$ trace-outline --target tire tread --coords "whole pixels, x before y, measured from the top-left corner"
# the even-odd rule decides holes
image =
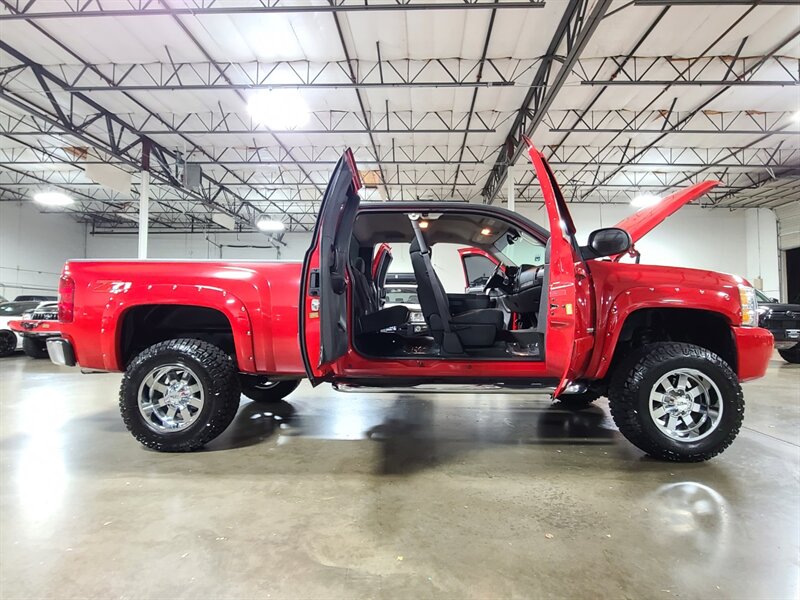
[[[634,352],[619,365],[612,376],[609,389],[609,404],[612,416],[621,433],[633,444],[651,456],[669,461],[680,462],[700,462],[708,460],[723,452],[732,443],[739,433],[744,413],[744,399],[742,389],[735,374],[727,363],[719,356],[707,349],[691,344],[679,342],[660,342],[647,345]],[[736,391],[735,399],[726,398],[725,409],[738,411],[735,423],[723,440],[711,450],[698,452],[691,454],[682,454],[665,448],[644,431],[639,420],[636,394],[646,373],[664,362],[678,358],[694,358],[712,363],[733,386]]]
[[[222,433],[230,424],[238,411],[240,390],[238,377],[235,361],[217,346],[201,340],[188,338],[178,338],[157,343],[145,349],[130,362],[123,377],[119,395],[119,407],[126,427],[136,440],[147,447],[164,452],[189,452],[199,449]],[[138,390],[130,390],[133,374],[143,363],[166,352],[180,353],[198,362],[207,372],[211,385],[207,391],[208,395],[216,398],[206,426],[198,430],[196,435],[182,440],[159,439],[153,432],[138,426],[137,416],[131,413],[126,404],[126,395],[131,392],[137,394]]]

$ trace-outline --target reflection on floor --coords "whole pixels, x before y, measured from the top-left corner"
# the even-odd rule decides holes
[[[2,597],[342,597],[498,597],[797,598],[800,472],[800,368],[774,359],[766,379],[746,385],[746,426],[736,443],[718,459],[701,465],[666,464],[647,459],[617,434],[604,402],[577,414],[554,408],[544,396],[443,394],[427,395],[341,393],[304,385],[279,407],[243,404],[232,427],[205,451],[187,455],[160,454],[143,449],[126,432],[115,409],[119,375],[85,375],[20,356],[0,360],[0,590]]]

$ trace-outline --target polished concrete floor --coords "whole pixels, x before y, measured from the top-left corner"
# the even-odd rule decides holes
[[[776,355],[766,379],[746,385],[745,429],[728,452],[708,463],[696,465],[666,464],[645,458],[616,432],[604,402],[582,413],[554,409],[544,396],[344,394],[303,386],[273,415],[252,402],[242,406],[232,427],[205,451],[186,455],[159,454],[140,447],[124,429],[115,407],[119,375],[85,375],[21,356],[0,360],[0,598],[18,598],[798,598],[800,544],[800,367],[784,364]]]

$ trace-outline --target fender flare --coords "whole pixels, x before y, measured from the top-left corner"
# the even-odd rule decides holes
[[[256,372],[251,320],[245,304],[235,295],[221,288],[204,285],[178,284],[152,284],[140,289],[132,288],[110,296],[102,312],[101,323],[101,348],[104,365],[107,370],[118,371],[124,370],[119,354],[120,335],[122,319],[127,311],[138,306],[153,305],[193,306],[213,309],[222,313],[229,321],[233,335],[237,362],[239,370],[249,372]]]
[[[716,292],[694,287],[683,287],[671,285],[664,286],[638,287],[629,289],[619,294],[598,310],[598,314],[607,315],[605,323],[598,323],[597,331],[605,334],[602,339],[596,339],[596,348],[587,370],[587,375],[592,379],[603,379],[607,373],[614,355],[621,332],[627,320],[633,313],[646,309],[684,309],[699,310],[717,314],[732,326],[739,314],[732,306],[732,300],[738,308],[738,299],[733,299],[728,292]]]

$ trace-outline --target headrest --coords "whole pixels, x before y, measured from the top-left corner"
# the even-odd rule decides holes
[[[365,262],[363,258],[359,257],[357,257],[354,261],[354,266],[357,270],[363,274],[365,273]]]

